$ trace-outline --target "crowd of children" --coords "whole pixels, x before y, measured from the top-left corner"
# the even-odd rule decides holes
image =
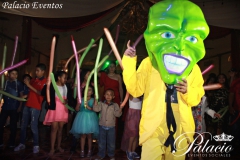
[[[96,159],[103,159],[106,153],[113,160],[115,156],[116,126],[116,118],[121,116],[123,107],[119,107],[119,103],[114,103],[115,92],[112,88],[105,89],[103,96],[103,101],[97,102],[95,98],[93,83],[88,87],[87,98],[87,103],[84,105],[83,97],[80,105],[73,97],[73,91],[74,83],[69,80],[67,84],[67,73],[63,71],[57,71],[55,75],[56,83],[60,93],[65,101],[63,104],[56,94],[52,83],[50,86],[50,102],[47,106],[47,111],[43,123],[45,125],[50,125],[51,129],[50,138],[51,136],[49,156],[54,155],[55,151],[64,152],[64,150],[61,146],[64,124],[68,123],[70,129],[67,132],[73,135],[73,141],[71,151],[75,151],[77,144],[77,140],[80,139],[80,157],[92,157],[92,145],[93,139],[98,139],[98,153]],[[46,95],[46,78],[44,78],[46,67],[43,63],[36,66],[36,77],[34,78],[28,75],[23,76],[24,84],[17,80],[19,70],[15,69],[8,71],[8,79],[5,83],[4,87],[4,91],[9,93],[15,96],[27,99],[26,103],[18,101],[3,95],[4,102],[0,116],[0,147],[3,147],[3,139],[4,127],[7,117],[10,116],[10,129],[11,133],[9,137],[9,142],[8,146],[16,151],[25,150],[26,133],[28,124],[30,124],[33,137],[33,153],[39,153],[39,145],[38,120],[43,99]],[[227,118],[223,118],[217,112],[228,104],[229,85],[225,75],[221,74],[217,77],[208,77],[214,79],[214,83],[219,82],[223,87],[214,91],[207,91],[201,102],[197,107],[193,108],[193,115],[196,125],[196,132],[201,133],[206,132],[204,117],[205,112],[209,114],[213,118],[220,118],[221,120],[214,124],[211,120],[206,119],[208,129],[213,124],[214,133],[221,134],[227,122]],[[135,151],[138,144],[139,128],[139,124],[141,116],[142,97],[135,98],[130,95],[129,102],[129,107],[125,121],[124,131],[122,138],[121,149],[126,152],[127,158],[130,160],[141,157]],[[15,141],[17,129],[18,112],[22,112],[20,120],[21,124],[20,144],[15,147]],[[81,89],[84,90],[86,86],[86,81],[90,72],[82,70],[82,80]],[[69,104],[76,112],[70,112],[64,105]],[[88,151],[86,155],[84,149],[86,138],[87,140]],[[206,83],[212,83],[208,79]],[[57,140],[57,148],[54,147]]]

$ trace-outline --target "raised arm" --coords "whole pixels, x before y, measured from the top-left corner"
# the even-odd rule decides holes
[[[128,92],[135,97],[138,97],[142,95],[145,91],[145,86],[148,74],[150,71],[149,67],[150,65],[146,62],[150,61],[148,59],[144,59],[136,72],[136,67],[137,59],[136,52],[134,48],[130,47],[129,42],[128,44],[128,48],[125,52],[122,60],[123,68],[123,79],[126,86]]]

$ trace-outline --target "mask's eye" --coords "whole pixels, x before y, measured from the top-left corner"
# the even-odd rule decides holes
[[[185,38],[187,40],[193,43],[199,42],[198,41],[198,39],[194,36],[189,36]]]
[[[166,38],[170,38],[168,39],[172,38],[175,38],[175,35],[173,33],[169,32],[165,32],[161,34],[161,37]]]

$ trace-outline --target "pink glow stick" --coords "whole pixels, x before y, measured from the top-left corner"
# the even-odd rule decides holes
[[[81,103],[81,96],[80,81],[80,75],[79,66],[78,61],[79,63],[78,58],[78,53],[77,52],[75,43],[73,39],[73,35],[72,38],[72,45],[75,57],[76,63],[77,78],[77,82],[78,80],[77,85],[77,90],[78,96],[77,96],[79,104]]]
[[[214,68],[214,65],[213,64],[211,65],[202,72],[202,75],[206,74],[208,72],[213,68]]]
[[[8,67],[1,71],[0,70],[0,75],[7,71],[11,70],[20,66],[24,64],[29,60],[27,59],[25,60],[24,60],[12,66]]]
[[[14,47],[12,60],[11,65],[12,66],[13,66],[15,58],[17,48],[18,42],[18,36],[16,36],[15,39],[15,43]]]

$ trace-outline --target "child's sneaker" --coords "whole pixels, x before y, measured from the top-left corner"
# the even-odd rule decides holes
[[[133,158],[135,158],[139,159],[140,157],[136,152],[132,152]]]
[[[133,158],[132,152],[130,152],[126,151],[126,153],[128,160],[133,160],[134,156]]]
[[[25,149],[25,145],[20,143],[17,147],[14,148],[14,151],[19,151]]]
[[[34,146],[33,149],[33,153],[39,153],[39,146]]]

